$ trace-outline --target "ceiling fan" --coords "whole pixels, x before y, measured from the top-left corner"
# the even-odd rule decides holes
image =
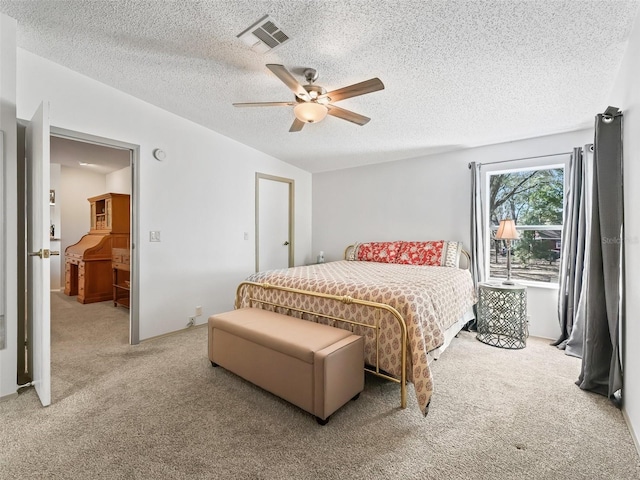
[[[346,120],[361,126],[369,122],[371,118],[337,107],[331,103],[384,89],[384,85],[378,77],[329,92],[323,87],[314,84],[318,77],[317,70],[310,68],[304,69],[304,75],[308,85],[301,85],[283,65],[275,64],[267,64],[266,67],[270,70],[288,87],[295,93],[295,101],[285,102],[270,102],[232,103],[237,107],[288,106],[294,107],[295,119],[289,131],[294,132],[300,131],[306,123],[315,123],[324,119],[327,114]]]

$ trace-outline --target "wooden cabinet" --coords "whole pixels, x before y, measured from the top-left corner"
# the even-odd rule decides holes
[[[130,247],[129,224],[130,219],[129,206],[129,195],[109,193],[87,199],[90,203],[90,231],[76,243],[65,250],[65,294],[70,296],[77,295],[77,301],[84,304],[104,301],[113,299],[113,284],[113,264],[112,249],[123,249],[128,252]]]
[[[90,206],[90,233],[100,233],[104,234],[109,233],[129,233],[130,215],[130,196],[125,194],[108,193],[98,196],[89,198]]]
[[[129,308],[130,294],[130,253],[129,249],[112,248],[112,290],[114,306],[118,306],[118,305]]]

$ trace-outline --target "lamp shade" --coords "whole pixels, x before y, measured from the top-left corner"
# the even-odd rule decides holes
[[[328,109],[324,106],[314,102],[304,102],[300,103],[294,107],[294,114],[297,119],[303,122],[308,123],[315,123],[320,121],[324,119],[328,113]]]
[[[501,220],[495,238],[503,240],[513,240],[519,238],[519,234],[516,229],[515,221],[511,219],[505,219]]]

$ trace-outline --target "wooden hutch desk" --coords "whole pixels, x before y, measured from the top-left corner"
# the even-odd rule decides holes
[[[75,244],[68,247],[65,251],[65,286],[64,293],[71,296],[77,294],[77,301],[84,304],[109,300],[113,300],[112,248],[130,249],[130,195],[109,193],[98,196],[89,198],[90,206],[90,231]]]

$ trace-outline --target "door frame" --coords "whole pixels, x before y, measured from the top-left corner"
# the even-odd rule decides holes
[[[289,193],[288,198],[289,202],[288,215],[288,234],[289,238],[288,253],[288,267],[294,267],[295,225],[295,219],[294,215],[295,211],[294,205],[295,195],[295,183],[293,179],[256,172],[255,179],[255,271],[259,272],[259,213],[260,207],[259,186],[260,180],[267,180],[285,183],[289,184]]]
[[[0,211],[3,217],[0,223],[0,312],[0,350],[4,350],[7,345],[7,326],[6,303],[5,278],[6,266],[6,257],[5,253],[6,237],[6,221],[4,217],[5,207],[5,195],[0,195]],[[4,132],[0,130],[0,183],[4,191],[5,179],[4,143]]]
[[[50,132],[52,136],[103,146],[129,150],[131,154],[131,202],[130,206],[131,222],[130,228],[131,246],[131,262],[129,328],[129,344],[134,345],[140,344],[139,312],[140,280],[139,261],[139,241],[140,237],[139,222],[140,201],[138,195],[140,188],[140,146],[122,141],[57,127],[51,125]]]

